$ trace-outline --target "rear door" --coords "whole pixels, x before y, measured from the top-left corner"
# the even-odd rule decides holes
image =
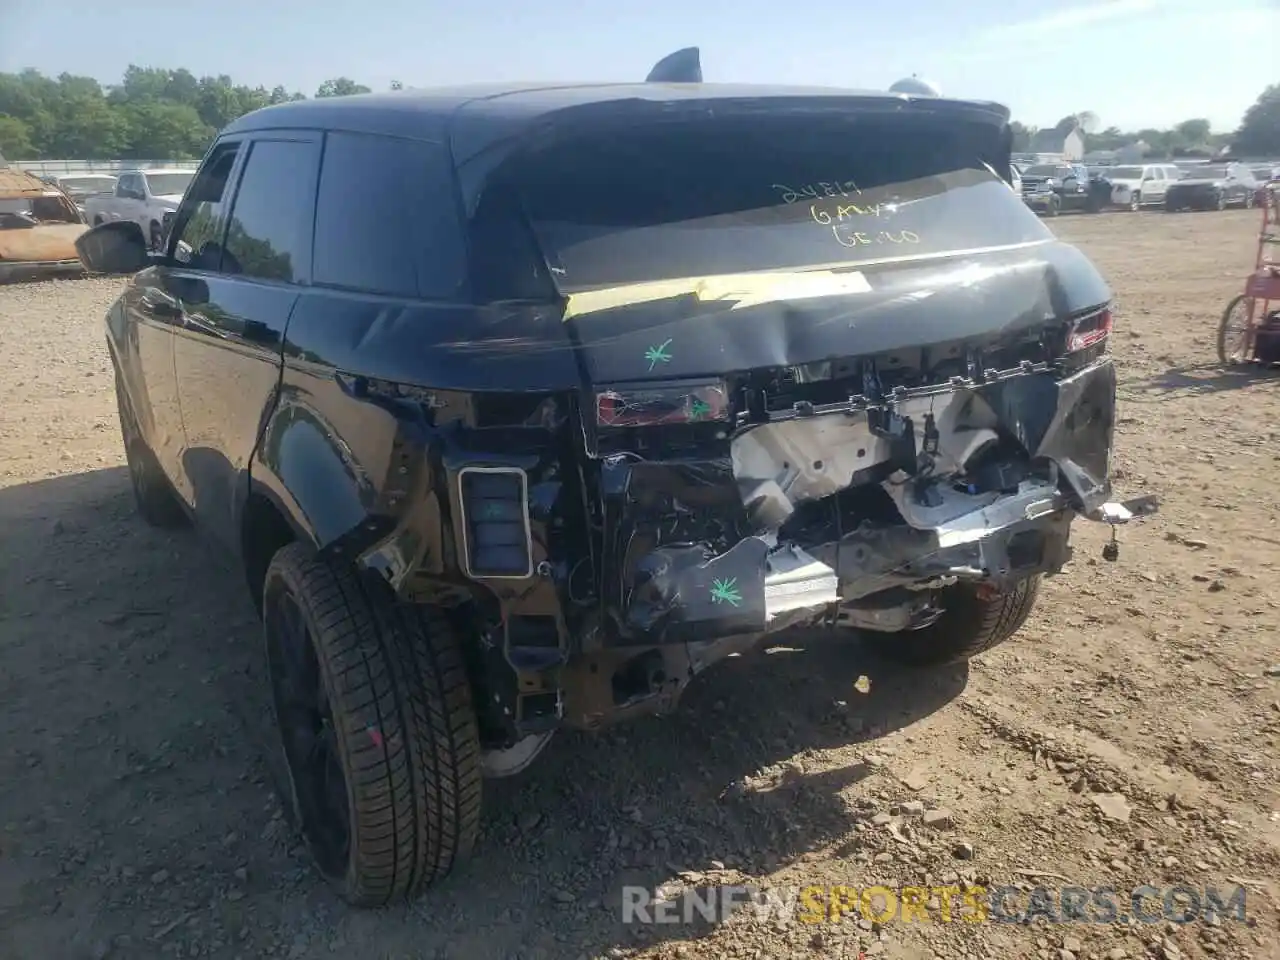
[[[194,252],[189,263],[168,273],[171,292],[183,299],[184,321],[175,334],[175,368],[186,441],[181,461],[196,519],[234,551],[239,548],[238,495],[263,422],[277,395],[285,330],[301,287],[310,282],[313,209],[320,150],[319,136],[304,130],[254,138],[238,145],[236,164],[222,198],[223,220],[205,248]]]
[[[120,176],[116,186],[114,197],[106,206],[104,217],[108,220],[125,220],[132,219],[132,211],[135,203],[134,198],[137,191],[137,182],[138,178],[136,174],[127,173]]]
[[[1157,195],[1161,202],[1162,202],[1169,189],[1179,178],[1179,172],[1176,166],[1168,165],[1162,165],[1156,168],[1156,184],[1158,191]]]

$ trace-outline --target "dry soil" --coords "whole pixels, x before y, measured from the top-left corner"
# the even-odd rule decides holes
[[[1005,958],[1278,957],[1280,639],[1278,490],[1280,374],[1224,373],[1214,360],[1214,325],[1253,261],[1255,213],[1150,213],[1063,217],[1053,227],[1094,257],[1116,290],[1118,323],[1113,345],[1121,373],[1117,485],[1124,495],[1155,492],[1164,502],[1159,516],[1122,531],[1119,563],[1100,560],[1106,531],[1081,523],[1075,562],[1048,585],[1032,619],[1016,639],[965,668],[905,674],[857,644],[807,636],[727,663],[697,681],[677,714],[593,736],[561,735],[526,776],[489,787],[482,839],[474,862],[418,902],[372,913],[347,910],[313,875],[270,790],[258,628],[239,578],[188,534],[162,535],[136,519],[124,467],[101,319],[120,282],[91,279],[0,287],[0,950],[2,960],[176,957],[402,958],[771,957]],[[1020,923],[873,922],[857,915],[819,926],[742,912],[716,926],[623,926],[618,907],[623,883],[696,888],[738,882],[771,887],[812,884],[1018,887],[1008,905],[1025,910],[1034,887],[1114,886],[1125,915],[1135,886],[1247,889],[1247,920]]]

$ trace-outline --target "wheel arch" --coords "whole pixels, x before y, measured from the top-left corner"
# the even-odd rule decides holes
[[[287,394],[271,407],[242,485],[238,513],[242,562],[255,605],[261,609],[263,579],[274,554],[289,542],[300,541],[317,552],[328,551],[346,553],[353,540],[373,539],[383,526],[368,511],[359,478],[360,471],[351,461],[336,431],[308,407]]]

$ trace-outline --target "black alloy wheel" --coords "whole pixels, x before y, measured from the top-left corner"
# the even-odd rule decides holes
[[[347,784],[338,748],[333,712],[322,676],[313,638],[296,597],[286,591],[279,591],[264,608],[269,661],[278,724],[295,791],[300,825],[320,872],[330,879],[343,876],[350,849],[350,809]]]

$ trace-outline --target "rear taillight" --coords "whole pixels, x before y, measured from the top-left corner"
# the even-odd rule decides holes
[[[1078,317],[1072,321],[1068,329],[1066,349],[1067,354],[1079,352],[1104,343],[1112,333],[1113,317],[1110,307],[1106,308]]]
[[[726,420],[729,412],[728,393],[723,384],[683,383],[655,387],[647,385],[617,385],[596,393],[597,425],[602,428],[631,427],[698,423]]]

